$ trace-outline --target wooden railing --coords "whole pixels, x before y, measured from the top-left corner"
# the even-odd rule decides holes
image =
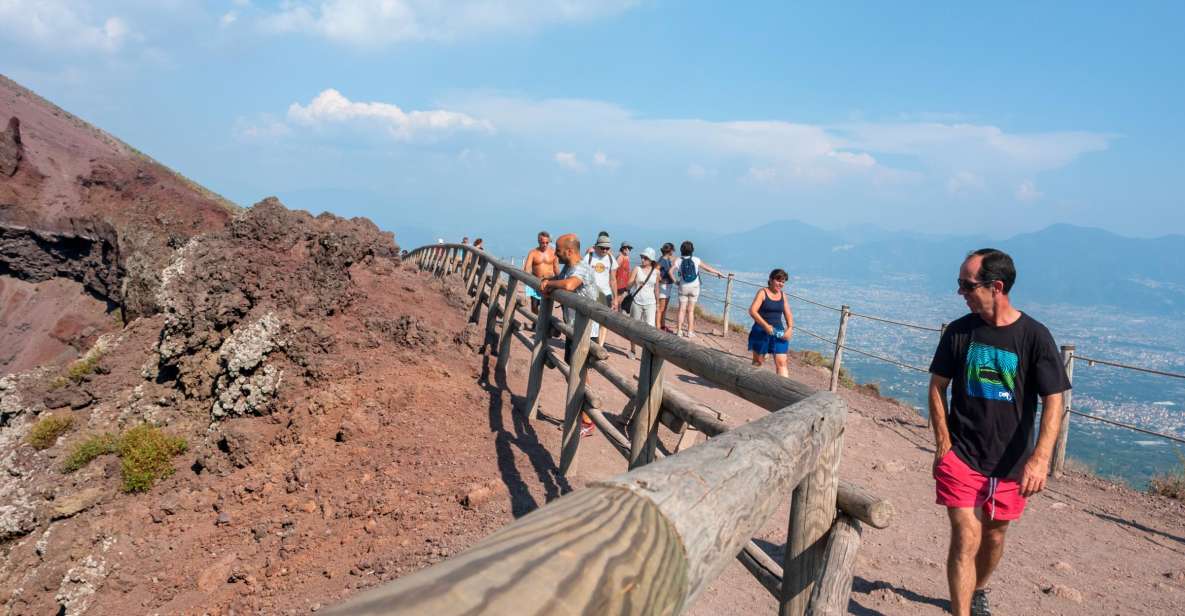
[[[521,411],[534,419],[546,368],[555,368],[567,379],[559,467],[565,475],[575,468],[580,440],[579,414],[585,411],[628,462],[629,472],[571,493],[510,524],[464,552],[444,562],[369,591],[330,611],[343,614],[587,614],[680,614],[735,556],[779,602],[779,614],[845,614],[863,522],[882,529],[894,513],[891,504],[837,478],[846,408],[839,397],[749,366],[728,356],[687,342],[569,292],[556,291],[542,301],[537,317],[523,306],[519,291],[523,284],[539,290],[538,278],[469,246],[441,244],[414,249],[405,257],[433,276],[446,277],[475,298],[473,318],[480,323],[481,309],[486,308],[486,347],[498,355],[494,374],[503,376],[514,339],[531,349],[527,391]],[[725,416],[664,384],[663,375],[668,361],[720,387],[773,413],[732,430]],[[608,364],[606,351],[590,339],[593,321],[643,348],[638,379],[621,373]],[[751,540],[789,493],[791,504],[783,569]],[[631,400],[619,416],[628,418],[627,437],[605,414],[604,397],[588,386],[588,369],[596,370]],[[698,431],[710,437],[707,442],[664,457],[657,444],[660,425],[679,432],[681,447]],[[554,326],[570,343],[567,361],[557,356],[549,335]],[[553,317],[556,302],[574,313],[571,325]],[[534,322],[533,340],[520,331],[522,322]]]

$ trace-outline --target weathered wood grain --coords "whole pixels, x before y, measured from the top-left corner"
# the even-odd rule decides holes
[[[807,616],[840,616],[848,613],[848,607],[857,556],[861,540],[861,532],[860,523],[848,516],[842,514],[837,516],[828,537],[824,553],[822,573],[812,592],[807,612]]]
[[[663,360],[645,348],[642,353],[638,388],[634,400],[635,412],[631,428],[631,445],[629,463],[630,469],[653,462],[655,458],[660,409],[663,392]]]
[[[550,327],[554,302],[553,298],[545,297],[541,303],[540,313],[537,322],[532,352],[526,397],[524,401],[527,417],[532,420],[536,418],[538,400],[541,389],[544,367],[550,336]]]
[[[875,528],[882,529],[888,527],[895,513],[895,508],[891,501],[880,498],[866,489],[847,482],[841,481],[838,486],[837,495],[837,508],[850,516]]]
[[[813,587],[821,574],[825,545],[825,535],[829,530],[835,517],[839,464],[842,451],[843,440],[842,433],[823,447],[815,467],[794,490],[792,495],[781,599],[779,609],[779,616],[801,616],[805,613]]]
[[[568,375],[559,469],[561,474],[566,475],[575,470],[576,455],[580,440],[580,414],[585,402],[585,389],[587,384],[588,354],[592,321],[578,312],[573,322],[574,338],[571,342],[571,351],[568,364],[570,371]]]
[[[741,426],[677,455],[663,458],[597,485],[619,485],[655,502],[673,523],[683,542],[687,554],[689,602],[733,559],[785,498],[786,493],[814,469],[821,453],[840,438],[845,412],[844,403],[832,393],[821,392],[796,405]]]
[[[554,616],[593,614],[677,615],[685,604],[687,568],[677,533],[654,503],[615,487],[592,487],[565,496],[498,531],[456,557],[371,590],[326,613],[344,615],[426,615],[501,614]]]

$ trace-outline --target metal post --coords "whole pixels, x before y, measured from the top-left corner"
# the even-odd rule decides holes
[[[829,391],[834,392],[838,390],[843,348],[846,336],[846,329],[850,313],[850,309],[848,305],[841,306],[841,317],[836,340],[833,358]]]
[[[729,315],[731,304],[731,297],[734,274],[730,272],[727,277],[723,309],[723,326],[722,336],[727,336],[729,329]]]
[[[1070,415],[1072,392],[1068,388],[1063,394],[1063,403],[1062,416],[1058,436],[1053,454],[1052,475],[1056,478],[1061,476],[1064,470]],[[1061,345],[1062,357],[1068,380],[1072,383],[1075,345]],[[1043,413],[1051,411],[1048,409],[1042,409]]]

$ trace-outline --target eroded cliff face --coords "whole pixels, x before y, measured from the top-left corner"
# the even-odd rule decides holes
[[[0,306],[0,338],[6,343],[0,351],[0,374],[32,367],[30,362],[46,361],[60,365],[78,357],[98,334],[117,330],[125,320],[156,313],[160,275],[175,250],[195,235],[223,228],[237,208],[8,79],[0,78],[0,188],[0,288],[9,289]],[[86,331],[82,336],[65,335],[66,341],[44,335],[48,331]],[[66,282],[75,283],[93,302],[68,296],[75,288]]]
[[[161,269],[155,302],[162,310],[98,337],[81,369],[40,368],[0,378],[0,508],[0,612],[16,614],[89,614],[221,612],[274,613],[326,603],[441,559],[513,518],[509,503],[483,512],[462,509],[455,498],[467,486],[498,483],[500,464],[531,464],[524,454],[493,445],[486,409],[510,409],[511,397],[488,393],[478,381],[481,357],[471,347],[482,329],[467,322],[468,309],[449,285],[400,262],[394,237],[365,220],[289,211],[272,198],[240,213],[221,230],[189,238]],[[121,434],[146,422],[188,443],[165,476],[144,494],[122,493],[122,459],[106,453],[73,473],[63,472],[64,461],[93,435]],[[69,427],[39,450],[29,443],[35,427],[48,417],[71,419]],[[524,376],[522,357],[509,368],[516,378]]]

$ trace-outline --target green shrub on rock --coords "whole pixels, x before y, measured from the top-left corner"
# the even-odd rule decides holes
[[[63,472],[70,473],[78,470],[84,467],[99,456],[116,452],[116,437],[108,432],[100,435],[92,435],[83,441],[76,443],[63,463]]]
[[[108,454],[116,454],[120,459],[124,492],[141,492],[149,490],[155,482],[174,473],[172,458],[187,450],[187,441],[183,438],[169,435],[149,424],[143,424],[126,431],[118,437],[109,433],[94,435],[76,444],[64,462],[62,470],[67,473],[83,468],[97,457]]]
[[[170,476],[175,470],[171,462],[171,458],[187,450],[187,443],[184,438],[171,436],[148,424],[143,424],[125,432],[118,445],[118,452],[120,457],[124,492],[146,492],[157,480]]]

